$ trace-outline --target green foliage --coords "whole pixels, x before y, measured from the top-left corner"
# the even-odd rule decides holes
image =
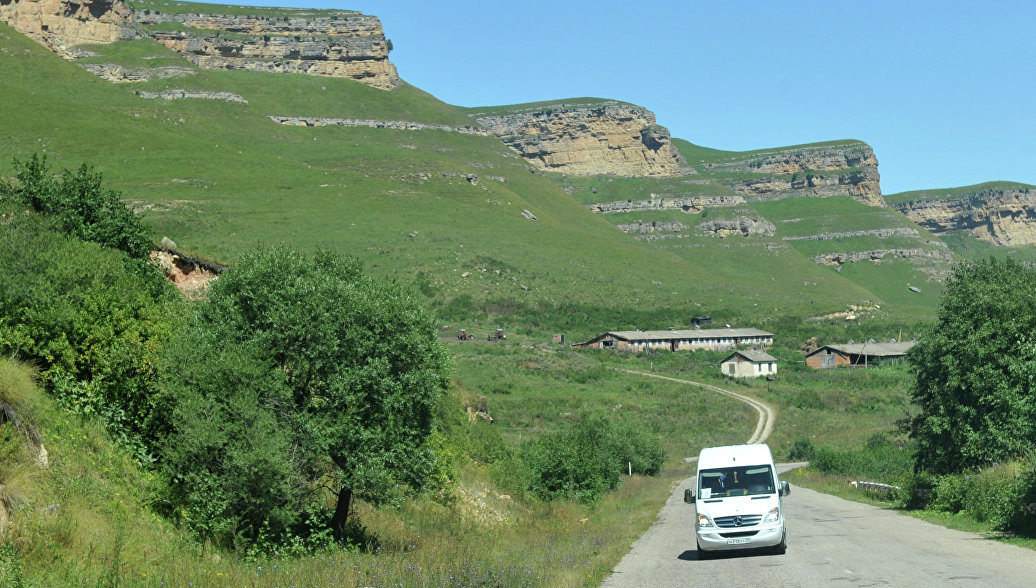
[[[816,455],[817,449],[811,440],[806,437],[801,437],[796,439],[792,447],[789,451],[787,457],[789,461],[811,461]]]
[[[184,519],[199,533],[213,533],[221,543],[253,542],[262,533],[286,536],[312,533],[302,512],[326,498],[319,490],[326,485],[340,489],[340,509],[332,522],[326,509],[320,525],[333,524],[342,531],[352,495],[373,504],[389,503],[427,488],[430,478],[437,491],[448,486],[448,454],[437,462],[435,448],[426,442],[432,429],[432,411],[449,382],[450,362],[435,335],[435,321],[408,292],[396,286],[381,284],[363,275],[357,262],[324,251],[310,258],[288,247],[260,248],[223,275],[166,357],[163,404],[175,408],[176,417],[162,449],[167,471],[179,494],[197,513]]]
[[[136,446],[141,457],[147,456],[140,439],[151,435],[155,417],[153,398],[156,351],[167,337],[176,293],[160,276],[120,253],[49,230],[47,221],[32,213],[12,213],[9,222],[0,226],[0,268],[0,353],[11,354],[37,365],[44,381],[62,404],[75,413],[103,415],[114,435]]]
[[[1034,500],[1032,481],[1032,460],[1028,459],[1022,462],[998,465],[973,472],[947,474],[940,476],[923,478],[925,491],[918,492],[916,487],[911,489],[913,494],[924,496],[921,500],[902,500],[907,508],[925,507],[931,510],[955,514],[965,513],[978,522],[989,523],[993,530],[1031,535],[1036,529],[1033,525],[1034,517],[1029,506]],[[905,496],[907,489],[900,493]]]
[[[956,268],[948,281],[936,320],[927,327],[921,339],[907,356],[915,378],[911,398],[920,411],[905,424],[917,444],[917,468],[938,473],[961,472],[1021,456],[1036,443],[1036,405],[1032,402],[1036,381],[1036,271],[1012,261],[990,258],[984,261],[962,264]]]
[[[893,442],[886,435],[878,433],[872,436],[862,448],[839,451],[826,446],[817,447],[809,465],[826,474],[840,474],[850,476],[867,481],[890,483],[898,482],[911,471],[913,461],[910,450]],[[808,446],[804,448],[808,451]]]
[[[61,179],[55,179],[48,168],[46,155],[33,154],[26,162],[15,161],[18,185],[0,185],[0,198],[30,207],[33,211],[53,218],[57,229],[81,239],[122,251],[137,259],[146,259],[152,248],[146,225],[122,203],[119,192],[102,186],[102,176],[84,164],[75,172],[66,171]]]
[[[573,500],[581,502],[597,501],[605,491],[614,489],[619,485],[622,475],[632,467],[633,474],[658,475],[665,457],[656,438],[649,435],[632,421],[613,419],[601,412],[586,413],[570,430],[545,435],[522,446],[521,457],[529,471],[528,488],[531,494],[543,500]]]

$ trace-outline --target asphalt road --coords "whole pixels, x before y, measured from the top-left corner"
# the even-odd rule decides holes
[[[783,501],[787,521],[788,547],[786,555],[735,553],[704,561],[698,561],[693,528],[694,506],[683,502],[683,490],[694,483],[694,477],[678,486],[662,509],[655,524],[641,537],[602,585],[606,587],[729,586],[922,586],[929,588],[948,586],[1036,587],[1036,552],[989,540],[975,534],[951,530],[877,507],[856,503],[797,487]],[[782,472],[797,466],[788,463],[777,468]]]

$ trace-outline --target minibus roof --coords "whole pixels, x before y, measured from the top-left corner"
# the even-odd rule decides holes
[[[698,470],[739,466],[760,465],[772,465],[773,461],[771,452],[767,444],[754,444],[750,445],[736,445],[705,448],[701,450],[698,461]]]

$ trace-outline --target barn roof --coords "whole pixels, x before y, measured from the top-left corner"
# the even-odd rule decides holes
[[[772,337],[773,334],[759,329],[751,328],[725,328],[721,329],[660,330],[646,331],[612,331],[605,333],[629,341],[658,340],[687,339],[741,338],[750,337]]]
[[[760,350],[740,350],[733,353],[723,360],[721,363],[725,363],[736,356],[741,356],[754,363],[777,362],[776,358],[765,352]]]
[[[914,341],[906,342],[882,343],[871,343],[855,344],[857,343],[825,345],[807,355],[813,355],[820,352],[825,349],[836,351],[846,355],[862,355],[878,357],[891,357],[904,355],[917,343]]]

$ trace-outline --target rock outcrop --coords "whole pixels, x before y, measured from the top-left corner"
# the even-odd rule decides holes
[[[723,238],[732,236],[751,237],[763,236],[768,237],[774,236],[776,232],[776,226],[771,222],[763,218],[756,218],[744,216],[730,219],[705,220],[697,227],[707,235]]]
[[[393,64],[387,59],[392,44],[386,39],[379,19],[355,11],[278,9],[278,14],[291,14],[278,18],[260,15],[172,14],[147,10],[135,13],[121,0],[0,0],[0,19],[68,59],[80,57],[73,48],[79,45],[109,44],[120,40],[149,37],[182,54],[198,67],[209,69],[237,69],[268,72],[297,73],[353,79],[380,89],[392,89],[402,83]],[[127,71],[114,65],[90,65],[91,71],[113,81],[142,81],[159,76],[147,71]],[[215,5],[199,5],[211,10]]]
[[[886,204],[881,192],[877,160],[870,146],[861,142],[845,142],[810,145],[734,155],[725,161],[703,163],[698,168],[699,173],[716,175],[718,181],[751,200],[769,200],[795,196],[820,197],[849,196],[867,205],[880,207]],[[731,174],[728,179],[723,174]]]
[[[210,69],[234,69],[286,73],[300,73],[332,77],[350,78],[381,89],[390,89],[401,84],[395,66],[388,61],[390,46],[378,18],[353,11],[314,11],[298,10],[297,15],[282,18],[209,14],[168,14],[155,12],[136,15],[138,24],[147,27],[176,25],[184,27],[177,31],[152,30],[149,35],[160,43],[183,54],[199,67]]]
[[[819,254],[812,258],[815,263],[822,265],[842,265],[846,263],[854,263],[864,261],[879,261],[888,256],[909,260],[919,264],[931,265],[933,261],[941,272],[945,272],[953,261],[952,254],[948,251],[936,249],[916,248],[883,249],[864,251]]]
[[[609,175],[632,177],[658,177],[680,175],[681,159],[671,140],[667,129],[657,125],[653,113],[639,106],[613,101],[571,102],[529,105],[505,111],[474,111],[470,116],[481,126],[500,139],[539,169],[580,176]]]
[[[73,58],[72,46],[88,44],[106,44],[125,39],[133,39],[136,35],[133,28],[133,14],[122,0],[0,0],[0,18],[21,33],[33,39],[66,58]]]
[[[951,191],[924,191],[909,194],[909,199],[896,199],[892,206],[912,221],[938,235],[956,232],[965,232],[976,238],[997,246],[1019,246],[1036,244],[1036,187],[1020,184],[995,183],[979,185]]]
[[[609,213],[643,211],[679,210],[689,213],[698,213],[706,208],[719,207],[730,207],[746,203],[742,196],[713,196],[691,197],[657,197],[653,195],[649,200],[629,200],[593,203],[587,206],[591,211],[597,213]]]
[[[455,127],[409,121],[401,121],[370,119],[352,119],[317,117],[299,117],[270,115],[269,118],[276,123],[285,125],[294,126],[316,127],[333,126],[379,128],[411,131],[416,130],[435,130],[470,135],[487,136],[488,132],[483,129],[474,127]]]

